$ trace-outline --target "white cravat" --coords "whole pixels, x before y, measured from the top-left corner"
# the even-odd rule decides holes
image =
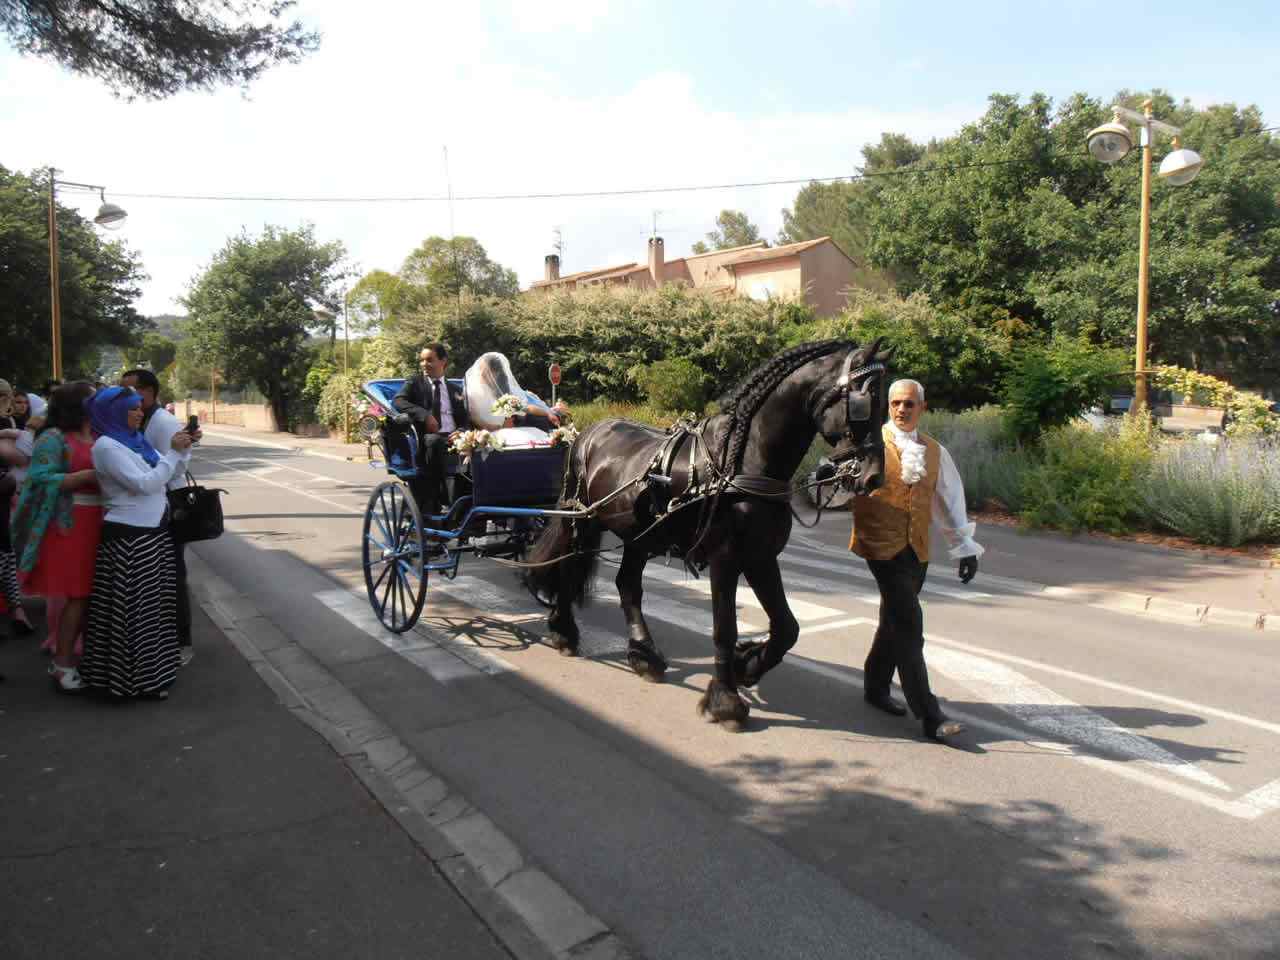
[[[926,447],[918,441],[918,433],[915,429],[909,432],[903,431],[890,421],[887,425],[891,432],[892,439],[900,454],[902,481],[908,485],[914,485],[926,475]]]

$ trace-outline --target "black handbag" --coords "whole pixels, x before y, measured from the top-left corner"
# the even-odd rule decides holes
[[[191,474],[187,471],[188,486],[168,491],[170,534],[176,542],[187,543],[215,539],[223,533],[224,525],[220,495],[229,492],[218,488],[207,488],[196,484]]]

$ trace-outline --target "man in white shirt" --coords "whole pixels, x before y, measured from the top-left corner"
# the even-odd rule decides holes
[[[148,443],[159,452],[170,451],[173,436],[184,429],[184,425],[158,401],[159,381],[153,371],[143,368],[126,371],[119,384],[135,389],[142,399],[143,421],[143,432]],[[191,644],[191,607],[185,560],[185,544],[174,541],[178,597],[178,630],[183,664],[189,663],[194,653]],[[175,470],[165,486],[169,490],[178,489],[187,485],[185,469]],[[191,434],[193,442],[198,442],[203,433],[198,428]]]
[[[462,388],[449,383],[446,377],[448,351],[444,344],[434,343],[423,348],[418,356],[421,373],[408,378],[393,400],[393,408],[417,424],[420,438],[418,475],[410,485],[419,507],[424,514],[438,513],[445,495],[445,467],[448,456],[448,437],[456,430],[468,430],[471,425]]]
[[[898,717],[908,710],[890,696],[890,685],[895,669],[912,712],[922,721],[926,738],[940,742],[964,730],[962,724],[947,718],[931,692],[924,657],[923,613],[918,598],[928,568],[931,525],[936,521],[950,547],[950,557],[959,561],[959,578],[966,584],[976,575],[983,548],[973,539],[976,525],[968,520],[962,481],[950,454],[935,440],[916,429],[925,410],[924,387],[914,380],[897,380],[889,389],[890,420],[883,428],[885,444],[884,485],[869,496],[854,498],[854,526],[849,548],[867,561],[881,593],[879,626],[865,664],[864,697],[870,705]]]

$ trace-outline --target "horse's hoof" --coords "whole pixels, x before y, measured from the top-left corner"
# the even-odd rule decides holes
[[[656,650],[638,646],[634,646],[628,649],[627,656],[628,662],[634,672],[642,679],[648,682],[659,683],[663,680],[668,664],[666,658]]]
[[[562,656],[569,657],[577,656],[579,644],[576,638],[570,638],[556,631],[551,631],[548,636],[550,643]]]
[[[763,662],[766,645],[765,641],[738,645],[734,657],[734,674],[737,685],[741,687],[755,687],[764,675]]]
[[[740,732],[749,717],[750,710],[748,705],[737,692],[713,678],[709,683],[706,691],[699,700],[697,710],[699,715],[731,732]]]

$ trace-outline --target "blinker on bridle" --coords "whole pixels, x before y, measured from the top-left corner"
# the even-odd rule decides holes
[[[856,425],[870,422],[873,416],[872,403],[876,393],[873,389],[873,384],[882,388],[886,368],[884,364],[874,361],[857,368],[852,367],[854,355],[852,350],[845,359],[841,375],[837,381],[832,402],[842,394],[845,401],[846,427],[842,444],[832,454],[830,458],[836,464],[851,460],[859,460],[881,445],[879,435],[874,431],[869,431],[862,441],[855,441],[853,433]]]

